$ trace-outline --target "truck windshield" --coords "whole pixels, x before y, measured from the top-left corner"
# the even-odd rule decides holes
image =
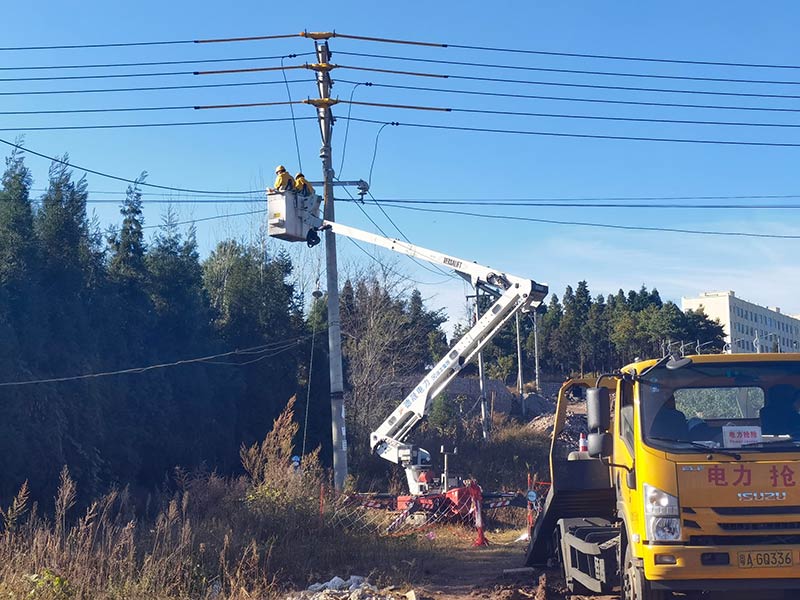
[[[651,370],[639,383],[642,431],[647,444],[674,452],[698,452],[698,447],[719,448],[735,448],[739,450],[775,451],[800,450],[800,363],[760,363],[694,364],[672,371],[662,368]]]

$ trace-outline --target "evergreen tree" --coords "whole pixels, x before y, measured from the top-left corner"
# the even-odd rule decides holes
[[[610,328],[609,311],[602,295],[598,295],[590,307],[585,327],[582,332],[582,351],[586,352],[587,369],[592,372],[605,372],[613,369],[612,348],[610,340]]]
[[[304,327],[295,301],[294,288],[287,280],[293,267],[287,255],[280,253],[272,257],[264,255],[258,247],[239,244],[233,240],[220,243],[204,263],[204,284],[208,293],[213,313],[212,322],[215,332],[226,348],[248,348],[270,344],[282,349],[255,355],[241,370],[242,389],[232,387],[230,392],[236,403],[236,439],[248,444],[262,438],[290,396],[297,392],[298,357],[296,341]]]

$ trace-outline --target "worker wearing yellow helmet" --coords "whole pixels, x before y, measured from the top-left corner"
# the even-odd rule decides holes
[[[297,194],[307,197],[315,195],[315,191],[313,187],[307,180],[302,172],[298,172],[295,176],[294,181],[294,189]]]
[[[294,180],[283,165],[278,165],[275,170],[276,176],[273,191],[282,192],[293,190],[295,186]]]

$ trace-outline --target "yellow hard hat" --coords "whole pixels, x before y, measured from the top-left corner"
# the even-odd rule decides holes
[[[276,173],[284,172],[286,170],[284,166],[282,165],[278,165],[275,170]]]
[[[304,177],[303,173],[302,172],[298,172],[295,176],[295,179],[302,177]]]

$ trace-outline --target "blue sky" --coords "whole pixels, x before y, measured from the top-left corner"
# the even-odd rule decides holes
[[[271,3],[143,2],[131,6],[91,1],[69,6],[59,3],[15,3],[4,7],[0,47],[219,38],[329,30],[359,35],[547,51],[752,63],[800,64],[795,48],[800,9],[794,2],[672,2],[668,3],[614,2],[305,3],[297,5]],[[381,133],[371,182],[375,198],[480,199],[486,204],[466,210],[554,220],[780,234],[798,234],[798,210],[700,210],[492,207],[492,202],[508,198],[767,195],[798,194],[797,161],[800,149],[562,138],[387,127]],[[594,294],[648,286],[675,300],[704,290],[733,289],[744,299],[799,314],[797,257],[800,240],[761,239],[646,232],[489,220],[402,210],[385,205],[387,213],[413,242],[546,282],[560,296],[565,286],[585,278]],[[50,155],[68,153],[75,164],[129,178],[147,170],[151,184],[215,190],[261,189],[270,182],[276,163],[299,168],[291,122],[207,126],[24,132],[26,147]],[[337,38],[330,42],[337,64],[558,83],[610,85],[800,96],[800,85],[661,80],[429,64],[337,54],[347,52],[518,66],[699,77],[800,81],[800,69],[766,69],[631,62],[380,44]],[[67,81],[3,81],[0,92],[20,92],[273,81],[277,84],[209,89],[100,93],[0,95],[0,111],[179,106],[287,100],[280,73],[204,76],[182,75]],[[577,134],[800,143],[800,129],[645,123],[409,111],[353,106],[352,117],[364,119]],[[647,118],[800,124],[800,113],[632,106],[535,99],[515,99],[358,86],[353,100],[488,110]],[[341,69],[333,72],[336,96],[348,100],[354,87],[346,81],[577,98],[800,109],[800,100],[627,91],[421,78]],[[263,42],[94,49],[0,52],[0,67],[196,60],[273,56],[314,51],[311,41],[298,38]],[[180,110],[76,115],[0,115],[0,137],[9,140],[28,127],[290,117],[288,106],[207,111]],[[379,124],[351,122],[341,178],[368,178]],[[198,235],[204,254],[226,236],[253,237],[262,223],[256,215],[199,222]],[[0,78],[186,71],[215,65],[175,65],[131,68],[0,71]],[[319,130],[312,120],[297,122],[303,171],[312,179],[320,179]],[[250,204],[175,204],[183,221],[259,209],[258,197]],[[443,306],[459,318],[464,290],[461,284],[422,285],[431,306]],[[409,262],[376,250],[372,253],[419,281],[443,281]],[[317,94],[309,71],[288,71],[293,100]],[[114,200],[125,185],[88,175],[92,199]],[[337,204],[337,220],[370,230],[376,229],[352,203]],[[314,277],[322,251],[294,247],[293,252],[304,275]],[[345,273],[371,260],[344,241],[340,245]],[[339,172],[347,123],[340,119],[334,132],[334,164]],[[115,205],[91,204],[102,224],[119,221]],[[398,234],[374,204],[362,207],[390,236]],[[29,157],[38,189],[45,185],[47,161]],[[146,205],[146,224],[157,225],[165,204]],[[236,66],[278,66],[278,59],[232,63]],[[297,105],[295,116],[312,117],[313,108]],[[348,106],[338,105],[334,114],[346,117]],[[299,57],[284,64],[300,64],[312,57]],[[173,200],[192,199],[175,193]],[[148,193],[145,200],[164,197]]]

